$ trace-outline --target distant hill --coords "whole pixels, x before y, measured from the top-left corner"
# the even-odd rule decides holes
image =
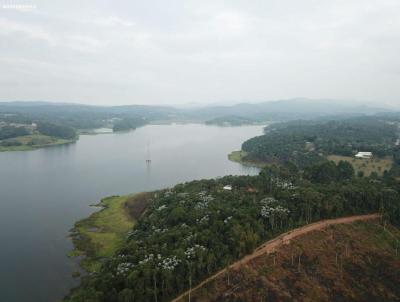
[[[116,118],[143,119],[148,122],[206,122],[210,124],[219,124],[234,125],[251,124],[269,121],[281,121],[299,119],[312,119],[326,116],[351,115],[368,115],[388,112],[388,109],[353,104],[330,100],[292,99],[254,104],[245,103],[228,106],[210,106],[199,108],[180,108],[169,106],[137,105],[115,106],[93,106],[78,104],[39,102],[0,102],[0,114],[12,114],[34,120],[44,120],[48,122],[58,123],[78,129],[87,129],[107,126],[109,119]]]
[[[309,233],[292,241],[287,245],[283,245],[274,252],[263,254],[245,263],[227,271],[192,291],[190,300],[199,302],[224,301],[273,301],[277,302],[292,301],[400,301],[400,260],[397,249],[397,239],[400,235],[400,230],[388,225],[385,230],[378,222],[357,222],[352,224],[338,225]],[[187,296],[177,301],[181,302],[186,301]]]
[[[208,125],[229,126],[239,126],[249,124],[253,124],[259,122],[257,120],[239,116],[235,116],[233,115],[231,116],[227,116],[217,117],[204,122]]]
[[[393,150],[397,149],[395,143],[398,138],[398,126],[400,122],[400,116],[395,117],[373,116],[364,116],[360,117],[345,118],[333,120],[329,119],[325,120],[295,121],[291,121],[280,123],[276,123],[265,129],[265,134],[249,139],[242,144],[242,150],[246,152],[246,159],[251,161],[273,163],[282,163],[290,161],[299,166],[303,166],[318,162],[323,159],[322,155],[326,156],[332,154],[352,157],[360,150],[368,150],[377,156],[383,158],[392,154]]]
[[[211,106],[197,109],[187,113],[199,118],[207,118],[211,119],[223,116],[238,116],[255,120],[288,120],[301,118],[306,119],[330,115],[369,114],[367,115],[391,111],[388,109],[350,103],[346,103],[333,100],[315,100],[299,98],[300,99],[293,99],[276,101],[253,104],[249,103],[245,103],[229,106]]]
[[[108,107],[102,106],[93,106],[77,104],[54,103],[40,102],[0,102],[0,119],[6,115],[9,120],[13,118],[18,120],[23,119],[27,119],[33,121],[44,121],[59,124],[77,129],[90,129],[104,127],[113,127],[113,120],[127,119],[132,120],[144,120],[137,125],[142,125],[157,120],[170,120],[179,118],[179,113],[176,109],[171,107],[138,105],[124,106],[112,106]]]

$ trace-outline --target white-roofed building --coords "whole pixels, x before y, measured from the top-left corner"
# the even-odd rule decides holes
[[[373,156],[372,152],[358,152],[355,156],[356,158],[367,159],[371,159]]]

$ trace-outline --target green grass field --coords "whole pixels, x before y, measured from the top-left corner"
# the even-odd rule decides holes
[[[384,158],[362,159],[354,158],[354,157],[334,155],[329,155],[327,159],[337,163],[341,161],[346,161],[350,163],[353,167],[356,173],[362,171],[366,177],[372,174],[371,173],[375,172],[379,175],[383,175],[384,171],[388,171],[392,168],[393,160],[389,158]]]
[[[50,146],[65,144],[71,143],[76,140],[68,140],[56,138],[40,134],[32,134],[30,135],[22,136],[7,140],[10,141],[16,142],[20,145],[2,146],[0,144],[0,152],[11,151],[27,151]]]
[[[99,270],[100,262],[103,257],[111,256],[122,244],[127,234],[132,228],[136,221],[129,216],[125,208],[125,203],[129,196],[111,196],[103,199],[98,205],[104,208],[99,211],[94,213],[91,216],[76,223],[72,233],[73,242],[75,246],[75,250],[70,253],[70,256],[86,255],[81,264],[84,269],[90,272]]]

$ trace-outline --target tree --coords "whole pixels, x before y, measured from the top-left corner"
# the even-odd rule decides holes
[[[146,124],[146,120],[141,117],[128,117],[117,120],[114,122],[113,129],[114,132],[123,131],[127,131],[132,129],[136,129],[137,127],[142,126]]]
[[[45,122],[39,122],[37,125],[37,130],[42,134],[63,139],[74,139],[77,135],[75,130],[73,128],[66,126],[59,125]]]
[[[134,300],[134,291],[132,289],[126,288],[119,292],[118,297],[118,302],[133,302]]]
[[[339,178],[343,180],[348,180],[352,178],[354,176],[355,172],[353,167],[349,162],[345,161],[340,161],[337,166],[338,174]]]
[[[13,138],[25,135],[27,135],[30,133],[23,127],[5,126],[4,127],[0,127],[0,140]]]
[[[310,180],[317,183],[329,183],[336,180],[338,177],[338,171],[337,167],[335,163],[331,161],[325,161],[327,162],[320,163],[307,168],[305,172],[305,176]]]

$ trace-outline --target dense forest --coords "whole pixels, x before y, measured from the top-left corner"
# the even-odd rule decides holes
[[[0,140],[4,140],[12,138],[29,134],[29,132],[23,127],[7,126],[3,126],[5,127],[0,127]]]
[[[247,155],[250,160],[259,160],[268,162],[283,163],[291,161],[301,166],[305,166],[322,159],[327,155],[332,154],[351,156],[360,151],[369,151],[379,157],[391,156],[396,148],[395,142],[398,138],[399,128],[398,123],[400,119],[394,120],[382,116],[373,116],[369,117],[359,117],[337,120],[292,121],[284,123],[276,124],[266,127],[264,135],[253,138],[243,143],[242,149],[247,152]]]
[[[381,176],[361,177],[356,175],[352,165],[346,161],[337,163],[321,160],[296,163],[291,156],[295,147],[304,148],[304,140],[314,143],[316,148],[329,153],[348,145],[374,147],[388,157],[396,153],[397,148],[395,142],[397,126],[377,119],[365,118],[322,123],[308,122],[283,124],[276,127],[266,137],[281,129],[284,138],[274,146],[276,153],[269,153],[283,160],[279,166],[272,165],[262,170],[258,176],[228,176],[217,179],[195,181],[178,185],[171,189],[158,192],[144,214],[128,236],[124,245],[113,257],[104,259],[100,270],[83,279],[81,286],[72,292],[66,301],[105,301],[109,302],[136,301],[168,301],[179,293],[191,287],[219,269],[251,252],[262,242],[293,228],[323,219],[359,214],[381,212],[385,220],[400,226],[400,184],[391,171]],[[257,138],[258,150],[269,152],[269,139]],[[400,164],[395,161],[393,170]],[[226,189],[227,184],[231,186],[232,190]]]
[[[129,236],[124,247],[112,259],[106,259],[101,271],[84,279],[82,284],[67,301],[167,301],[182,291],[235,260],[251,252],[262,242],[292,228],[322,219],[363,213],[382,212],[390,218],[392,223],[399,224],[400,197],[398,184],[388,179],[356,178],[347,172],[352,170],[334,165],[317,183],[313,181],[315,175],[299,174],[284,168],[271,168],[254,177],[226,177],[216,180],[203,180],[179,185],[172,189],[160,192],[150,207]],[[233,191],[222,189],[225,184],[233,185]],[[321,170],[319,166],[312,169]]]
[[[42,134],[54,137],[65,139],[72,139],[76,137],[76,131],[71,127],[60,125],[43,122],[41,122],[37,124],[37,130]]]
[[[0,120],[17,123],[30,123],[34,121],[38,121],[55,124],[62,126],[70,127],[76,129],[92,129],[104,127],[113,127],[112,119],[120,120],[140,117],[149,121],[168,119],[169,116],[173,116],[174,108],[155,106],[144,106],[140,105],[108,107],[80,105],[78,104],[64,104],[17,102],[0,103]]]
[[[57,143],[57,139],[68,140],[73,140],[77,138],[80,130],[89,130],[97,128],[112,128],[114,132],[130,130],[142,126],[155,119],[167,119],[171,110],[163,107],[151,106],[132,106],[110,107],[101,107],[80,105],[66,104],[32,103],[16,103],[0,103],[0,146],[5,147],[22,145],[23,143],[30,146],[51,144],[51,142]],[[28,134],[33,136],[28,143],[24,142],[29,139],[17,139]]]
[[[127,131],[132,129],[136,129],[136,128],[144,125],[147,123],[146,120],[140,117],[131,117],[129,118],[124,118],[117,120],[113,123],[113,130],[114,132],[123,131]]]

